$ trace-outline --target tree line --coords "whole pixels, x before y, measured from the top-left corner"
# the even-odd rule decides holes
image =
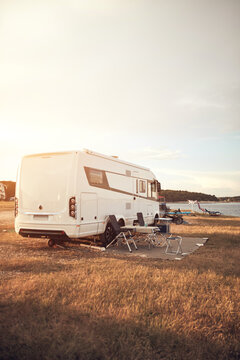
[[[6,200],[9,200],[10,198],[15,196],[15,191],[16,183],[12,181],[0,181],[0,183],[4,184],[5,186],[6,184],[5,192],[6,196]]]
[[[211,195],[197,192],[193,192],[178,190],[161,190],[161,195],[165,197],[166,202],[178,202],[190,200],[207,201],[218,201],[218,199],[215,195]]]
[[[161,196],[165,197],[166,202],[178,202],[190,200],[207,201],[240,201],[240,196],[228,197],[221,197],[217,198],[215,195],[211,195],[198,192],[192,192],[180,190],[161,190]],[[12,181],[0,181],[2,183],[7,186],[5,190],[6,194],[6,200],[9,200],[10,198],[15,196],[15,189],[16,183]]]

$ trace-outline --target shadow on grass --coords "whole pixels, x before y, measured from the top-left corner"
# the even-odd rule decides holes
[[[239,359],[239,346],[228,342],[220,344],[212,341],[210,337],[193,335],[186,336],[165,328],[160,325],[157,329],[146,323],[122,320],[117,321],[112,318],[104,318],[93,316],[93,314],[70,310],[67,306],[52,303],[47,306],[27,299],[23,302],[13,301],[9,303],[0,303],[1,316],[0,321],[1,328],[0,339],[0,356],[1,360],[14,359],[56,359],[93,360],[114,359],[131,360],[150,359],[154,360],[163,359],[170,360],[174,359],[221,360],[226,359],[230,360]]]

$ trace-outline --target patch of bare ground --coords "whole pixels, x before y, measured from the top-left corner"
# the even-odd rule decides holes
[[[172,225],[172,232],[183,235],[209,237],[207,244],[196,252],[178,262],[135,258],[126,258],[79,247],[69,243],[66,250],[59,247],[48,248],[46,239],[30,239],[22,238],[14,233],[12,221],[8,228],[1,223],[0,236],[0,359],[161,359],[239,359],[240,353],[239,329],[240,317],[239,298],[240,218],[227,218],[197,217],[188,219],[189,225]]]

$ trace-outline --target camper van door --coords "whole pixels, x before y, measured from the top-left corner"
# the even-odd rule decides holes
[[[82,194],[81,192],[80,207],[80,231],[79,235],[84,235],[88,236],[93,234],[97,234],[98,230],[98,207],[97,194],[95,193],[87,192],[83,192]]]

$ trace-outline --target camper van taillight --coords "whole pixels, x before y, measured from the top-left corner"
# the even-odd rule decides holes
[[[75,197],[71,197],[69,200],[69,215],[74,218],[76,217],[76,199]]]
[[[15,218],[18,214],[18,198],[15,197]]]

